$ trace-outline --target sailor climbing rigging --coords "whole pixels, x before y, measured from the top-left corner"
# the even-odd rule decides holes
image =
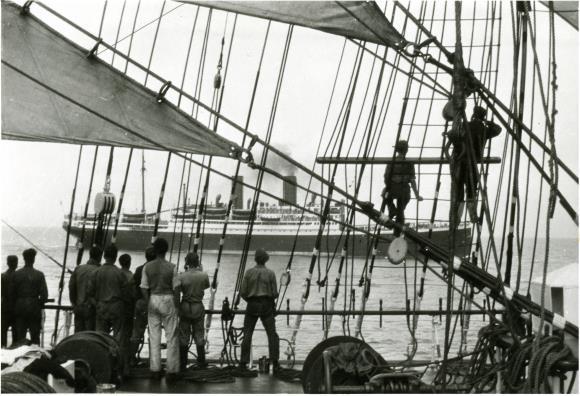
[[[396,222],[402,227],[405,222],[405,217],[404,212],[407,205],[410,200],[410,185],[418,201],[424,200],[419,194],[415,179],[415,171],[413,163],[404,161],[408,150],[408,144],[406,140],[399,140],[395,147],[396,157],[396,161],[387,165],[384,176],[385,186],[382,193],[389,211],[389,217],[392,219],[396,217]],[[400,236],[401,230],[397,227],[394,231],[395,236]]]
[[[478,175],[477,164],[482,161],[484,149],[487,141],[497,136],[501,133],[501,127],[491,121],[486,120],[486,109],[479,106],[475,106],[473,112],[471,121],[461,131],[453,130],[447,133],[450,142],[453,146],[453,150],[451,156],[451,174],[456,183],[456,187],[455,201],[457,205],[456,219],[455,224],[458,224],[462,216],[466,201],[471,221],[475,223],[477,218],[477,194],[476,190],[478,179]]]

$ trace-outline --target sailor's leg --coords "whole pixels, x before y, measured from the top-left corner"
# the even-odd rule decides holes
[[[4,312],[2,313],[1,328],[1,345],[4,349],[7,345],[7,338],[8,330],[10,323],[10,316],[12,316],[8,313]]]
[[[157,373],[161,371],[161,317],[158,309],[159,303],[159,296],[153,295],[150,298],[148,310],[149,345],[150,363],[150,371]]]
[[[180,369],[179,348],[179,337],[178,324],[179,320],[172,295],[163,296],[162,315],[163,313],[163,326],[164,326],[167,343],[167,373],[179,373]]]
[[[390,192],[388,192],[386,197],[385,200],[388,210],[388,214],[391,219],[395,216],[397,211],[394,203],[393,194]]]
[[[30,330],[30,334],[32,343],[38,345],[40,345],[40,334],[42,326],[42,315],[40,312],[36,315],[34,315],[30,317],[28,326]]]
[[[184,371],[187,367],[188,356],[189,350],[189,343],[191,335],[191,320],[184,316],[181,316],[179,320],[179,344],[180,366],[180,371]]]
[[[241,354],[240,363],[243,365],[249,363],[253,332],[258,319],[258,317],[250,314],[246,314],[244,318],[243,337],[241,348]],[[250,302],[248,305],[252,303]]]
[[[275,317],[273,313],[269,314],[269,315],[261,317],[261,321],[268,337],[269,357],[275,368],[278,364],[279,358],[279,337],[276,331],[276,321]]]
[[[204,321],[205,315],[202,315],[200,318],[193,320],[192,327],[194,340],[196,345],[197,355],[197,362],[201,365],[206,365],[205,353],[205,349],[204,328],[205,330]]]

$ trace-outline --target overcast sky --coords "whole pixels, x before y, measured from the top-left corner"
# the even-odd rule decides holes
[[[297,27],[294,32],[273,135],[272,143],[308,167],[312,167],[344,41],[341,37]],[[69,208],[79,146],[61,144],[20,142],[1,140],[2,189],[1,218],[17,226],[59,226]],[[559,156],[578,174],[578,33],[568,25],[558,20],[556,25],[557,39],[556,55],[566,60],[558,63],[558,78],[556,136]],[[245,124],[251,92],[267,23],[254,18],[238,17],[222,110],[223,114],[241,125]],[[152,69],[170,81],[181,81],[190,33],[197,7],[167,1],[165,11],[175,9],[162,19],[157,45],[152,62]],[[287,25],[273,22],[269,38],[254,110],[249,130],[265,136]],[[210,104],[221,38],[225,28],[227,49],[234,17],[223,12],[213,12],[201,99]],[[98,31],[104,1],[46,1],[46,3],[96,35]],[[502,44],[496,93],[504,103],[509,104],[512,69],[512,37],[511,18],[508,11],[502,18]],[[377,150],[376,156],[391,156],[399,119],[405,80],[399,73],[395,93]],[[379,65],[369,56],[365,56],[354,108],[363,113],[359,129],[363,129],[370,109],[369,105],[377,79]],[[147,211],[153,211],[156,205],[167,153],[146,151],[146,186]],[[347,43],[325,136],[334,124],[346,89],[356,54],[355,44]],[[185,85],[185,91],[193,92],[197,76],[201,44],[208,10],[200,7]],[[141,202],[139,153],[133,159],[124,207],[128,211],[139,211]],[[142,64],[147,64],[156,24],[152,23],[137,33],[133,42],[132,57]],[[75,212],[80,212],[85,204],[94,147],[84,148]],[[123,2],[109,2],[102,35],[107,43],[114,43]],[[173,158],[164,208],[176,206],[183,163],[181,159]],[[577,237],[578,229],[558,206],[552,234],[558,237]],[[111,189],[118,195],[125,169],[128,149],[116,149]],[[373,181],[366,180],[360,194],[377,203],[384,169],[382,165],[373,168]],[[538,23],[538,49],[542,67],[546,68],[547,13],[538,5],[540,19]],[[162,1],[142,1],[137,26],[142,26],[158,17]],[[529,186],[530,218],[536,219],[539,184],[538,173],[532,170]],[[420,186],[423,197],[434,198],[435,177],[426,174],[436,172],[436,167],[424,167]],[[93,191],[103,190],[108,148],[101,148]],[[137,2],[127,1],[119,37],[125,37],[130,33]],[[562,176],[560,187],[574,207],[578,207],[578,188],[568,177]],[[227,200],[229,182],[214,176],[209,193],[212,202],[219,193]],[[352,192],[354,167],[345,174],[341,168],[336,183]],[[439,147],[442,129],[428,130],[425,146]],[[88,49],[93,44],[51,20],[50,23]],[[199,167],[193,167],[189,198],[194,203],[199,177]],[[214,166],[232,175],[235,162],[225,159],[214,160]],[[218,132],[240,144],[241,135],[222,124]],[[500,166],[492,165],[490,172],[490,192],[496,190]],[[541,107],[536,106],[533,126],[543,136]],[[295,172],[283,162],[272,159],[267,165],[287,173]],[[277,195],[281,193],[280,182],[267,178],[266,188]],[[242,171],[248,182],[255,182],[257,172],[243,166]],[[444,45],[452,45],[454,28],[452,24],[445,31]],[[419,217],[429,217],[432,200],[421,205]],[[477,71],[481,56],[475,49],[470,59],[472,67]],[[492,155],[501,155],[503,144],[503,139],[492,147]],[[476,40],[481,37],[485,25],[474,26]],[[443,101],[434,103],[434,114],[440,114]],[[129,40],[122,40],[118,48],[126,52]],[[447,215],[444,202],[438,218],[444,219]],[[306,185],[308,177],[298,173],[299,182]],[[371,87],[363,105],[366,81]],[[207,114],[199,113],[199,120],[207,124]],[[125,65],[117,58],[114,65],[120,69]],[[439,156],[437,149],[422,155]],[[409,156],[419,155],[418,150],[412,148]],[[410,145],[421,143],[419,134]],[[354,110],[352,126],[359,114]],[[471,16],[470,4],[464,14]],[[445,184],[441,197],[449,190]],[[522,195],[527,183],[522,181]],[[250,197],[250,191],[245,189],[245,197]],[[544,85],[548,80],[544,68]],[[419,114],[414,123],[421,123]],[[547,197],[544,185],[543,202]],[[441,27],[433,26],[435,34]],[[385,79],[393,72],[388,69]],[[414,32],[404,35],[410,39]],[[357,155],[355,148],[349,155]],[[370,167],[365,175],[370,178]]]

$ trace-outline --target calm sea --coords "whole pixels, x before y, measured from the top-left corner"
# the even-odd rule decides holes
[[[413,298],[421,271],[421,263],[416,268],[414,260],[408,259],[406,263],[396,266],[390,264],[386,258],[380,257],[376,262],[367,310],[378,310],[381,303],[384,310],[400,310],[405,308],[406,300]],[[363,338],[387,359],[395,360],[404,359],[411,337],[405,316],[383,316],[382,320],[377,316],[365,316],[362,331]],[[20,228],[21,232],[42,250],[61,263],[64,255],[65,233],[61,228]],[[322,316],[304,316],[296,341],[296,359],[304,359],[309,351],[324,338]],[[364,263],[364,259],[354,259],[343,272],[342,284],[335,309],[349,308],[352,282],[354,293],[355,308],[358,309],[362,290],[357,286]],[[225,296],[231,300],[240,261],[239,255],[226,255],[222,259],[214,308],[220,309]],[[311,310],[321,309],[323,298],[333,290],[315,285],[320,273],[322,278],[328,272],[329,283],[333,285],[338,269],[338,259],[332,264],[323,256],[313,275],[313,286],[305,308]],[[417,359],[430,359],[435,336],[443,344],[444,326],[434,331],[432,316],[421,316],[415,335],[418,342]],[[578,263],[578,241],[574,239],[552,239],[550,246],[549,269],[555,269],[571,263]],[[292,278],[283,305],[284,309],[288,298],[291,309],[299,309],[302,291],[302,285],[310,263],[310,257],[295,257],[292,266]],[[421,309],[437,309],[441,297],[445,308],[446,285],[428,270],[426,281],[426,290]],[[60,268],[43,254],[39,252],[35,267],[46,274],[50,297],[58,301]],[[6,270],[5,257],[11,254],[19,254],[30,245],[6,226],[2,226],[2,269]],[[356,317],[334,316],[328,336],[348,334],[355,335]],[[292,333],[295,317],[281,314],[277,318],[277,327],[280,336],[282,359]],[[210,345],[209,358],[218,358],[223,344],[220,317],[216,316],[213,321],[209,337]],[[525,240],[522,267],[524,276],[520,290],[526,291],[528,279],[532,265],[533,240]],[[267,355],[267,339],[259,323],[254,338],[254,356]],[[476,340],[478,328],[486,324],[481,315],[474,315],[470,321],[468,345],[472,347]],[[537,242],[533,277],[541,275],[545,244],[543,240]],[[273,256],[267,264],[279,277],[285,269],[289,259],[285,256]],[[216,254],[202,253],[202,264],[212,278],[217,259]],[[54,328],[54,311],[46,311],[45,336],[48,343]],[[132,269],[144,262],[144,253],[139,251],[120,251],[132,255]],[[77,252],[72,239],[67,261],[68,268],[74,267]],[[69,305],[67,273],[62,301],[63,305]],[[234,323],[236,327],[241,327],[243,318],[239,314]],[[457,333],[453,350],[457,349],[459,338]],[[178,254],[174,251],[172,259],[176,260]],[[454,294],[455,301],[459,301],[459,294]],[[481,296],[476,296],[476,301],[482,302]],[[462,281],[457,281],[458,288],[462,286]],[[210,293],[206,293],[206,308],[208,299]],[[245,308],[242,301],[240,308]]]

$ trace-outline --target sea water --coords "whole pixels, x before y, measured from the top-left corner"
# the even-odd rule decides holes
[[[404,310],[409,298],[412,302],[418,290],[423,265],[408,257],[405,263],[395,266],[384,257],[377,257],[372,278],[371,288],[366,310],[379,310],[382,301],[382,310]],[[388,360],[405,360],[413,339],[409,324],[410,317],[403,316],[368,316],[364,317],[360,336]],[[314,268],[310,293],[305,305],[305,310],[321,310],[324,298],[326,309],[330,309],[330,299],[338,271],[339,257],[333,260],[322,256]],[[358,285],[365,262],[364,258],[350,258],[344,266],[339,294],[334,309],[338,310],[359,309],[362,290]],[[414,336],[417,342],[416,359],[432,359],[436,342],[443,346],[445,331],[445,316],[442,316],[441,326],[434,325],[440,318],[425,315],[420,317]],[[43,251],[62,264],[65,248],[66,233],[59,228],[21,228],[20,231]],[[296,338],[295,349],[295,359],[304,360],[311,349],[324,339],[324,318],[320,315],[304,316]],[[214,309],[221,309],[223,300],[227,297],[231,303],[242,255],[224,255],[221,261]],[[282,302],[282,310],[286,309],[288,300],[290,310],[300,309],[304,282],[310,265],[310,256],[295,256],[292,262],[290,283]],[[578,243],[576,239],[552,239],[550,244],[549,271],[578,261]],[[447,285],[428,270],[425,282],[425,295],[420,309],[439,309],[440,299],[446,309]],[[50,297],[58,301],[61,268],[40,252],[36,256],[35,267],[45,273]],[[6,271],[6,256],[12,254],[19,255],[19,268],[24,264],[20,253],[31,245],[7,227],[2,227],[2,271]],[[280,339],[281,358],[285,359],[285,354],[295,326],[296,316],[281,313],[277,318],[276,324]],[[209,334],[209,359],[219,359],[224,344],[220,315],[214,315]],[[357,317],[350,315],[333,316],[328,336],[343,335],[355,336]],[[524,240],[520,294],[526,294],[529,276],[532,266],[533,240]],[[471,349],[476,342],[478,330],[490,322],[481,315],[472,315],[467,332],[467,350]],[[266,334],[259,322],[253,338],[253,359],[268,355]],[[289,260],[289,256],[272,256],[267,264],[276,274],[278,280],[285,271]],[[544,260],[545,240],[537,240],[533,277],[541,276]],[[217,261],[217,254],[202,252],[201,259],[203,268],[212,279]],[[55,327],[55,310],[47,310],[44,328],[45,346],[49,343]],[[121,245],[119,254],[128,253],[132,258],[131,270],[144,263],[144,251],[124,251]],[[75,238],[71,238],[66,266],[74,270],[78,250],[74,247]],[[458,320],[456,325],[452,353],[458,351],[462,321]],[[69,305],[68,290],[69,273],[66,273],[61,305]],[[233,327],[241,329],[244,315],[236,315]],[[64,318],[61,314],[59,322],[59,340],[63,335]],[[318,286],[317,281],[326,277],[328,288]],[[183,269],[183,261],[186,251],[179,253],[179,267]],[[475,301],[482,305],[484,299],[482,293],[475,296]],[[246,269],[253,265],[253,251],[249,256]],[[210,294],[208,289],[203,300],[207,309]],[[459,301],[460,293],[453,293],[454,307]],[[175,250],[171,255],[171,261],[177,262],[178,254]],[[451,323],[452,329],[459,317],[453,316]],[[461,289],[463,282],[458,278],[455,285]],[[88,259],[88,252],[84,252],[83,263]],[[513,268],[517,268],[518,263],[514,256]],[[246,304],[242,301],[239,308],[244,309]],[[512,284],[516,285],[514,274]],[[236,348],[238,358],[240,350]]]

